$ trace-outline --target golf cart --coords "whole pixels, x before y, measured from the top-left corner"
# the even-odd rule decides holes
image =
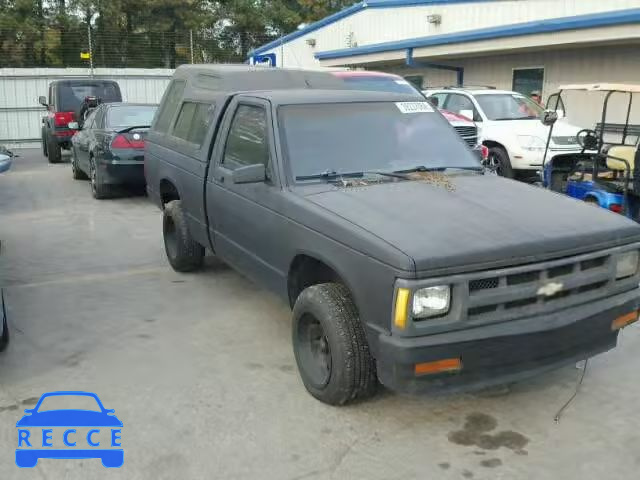
[[[636,221],[640,221],[640,151],[638,147],[638,135],[630,135],[633,128],[629,123],[634,94],[640,93],[640,85],[608,84],[598,84],[561,86],[558,92],[550,96],[547,105],[551,110],[546,111],[550,127],[542,170],[543,185],[547,188],[624,215]],[[556,111],[564,109],[563,93],[568,91],[601,92],[605,94],[602,111],[601,122],[593,129],[583,129],[577,135],[576,140],[582,149],[581,153],[560,155],[548,160],[549,144],[553,134],[553,126],[557,117]],[[625,123],[621,125],[607,123],[610,98],[615,94],[622,94],[628,96],[628,103]],[[619,138],[605,140],[605,133],[615,133]]]

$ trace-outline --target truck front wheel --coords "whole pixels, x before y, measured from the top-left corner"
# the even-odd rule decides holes
[[[326,283],[308,287],[300,294],[294,306],[292,335],[294,354],[303,383],[311,395],[323,402],[332,405],[342,405],[373,396],[377,388],[377,379],[375,361],[371,356],[365,333],[349,291],[343,285],[335,283]]]
[[[181,200],[174,200],[166,203],[163,214],[163,235],[166,254],[170,264],[175,271],[182,272],[187,272],[196,270],[202,266],[204,257],[204,247],[195,241],[190,234],[181,205]]]

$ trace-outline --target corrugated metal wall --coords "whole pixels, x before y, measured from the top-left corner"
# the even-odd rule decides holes
[[[41,119],[46,113],[46,109],[38,104],[38,97],[42,95],[47,96],[49,83],[54,80],[69,78],[88,77],[88,69],[19,69],[1,68],[0,73],[0,142],[13,148],[38,145],[41,137]],[[160,69],[95,69],[95,78],[113,79],[119,82],[125,101],[155,103],[159,102],[174,70]]]
[[[490,2],[451,4],[440,4],[425,6],[408,6],[388,8],[372,8],[361,11],[270,50],[278,56],[278,66],[297,67],[319,67],[319,62],[313,57],[316,52],[339,49],[391,41],[493,27],[539,20],[634,8],[640,7],[640,0],[495,0]],[[443,21],[438,25],[430,24],[426,18],[432,14],[440,14]],[[307,39],[315,39],[315,46],[307,45]]]

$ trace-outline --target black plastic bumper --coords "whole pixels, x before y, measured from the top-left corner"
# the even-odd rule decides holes
[[[144,185],[145,185],[144,166],[142,161],[106,161],[100,164],[99,168],[101,169],[101,181],[106,184]]]
[[[612,321],[618,317],[638,309],[639,303],[637,290],[592,304],[549,315],[430,336],[409,338],[384,335],[379,335],[377,352],[378,374],[381,383],[394,390],[406,393],[419,393],[431,391],[470,391],[498,384],[514,382],[608,351],[616,346],[618,331],[612,330]],[[462,369],[458,372],[419,376],[414,373],[415,364],[440,360],[459,357],[462,361]]]

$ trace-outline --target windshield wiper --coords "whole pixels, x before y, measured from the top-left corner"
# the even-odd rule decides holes
[[[299,181],[321,179],[330,180],[344,178],[359,178],[368,175],[377,175],[395,178],[399,178],[405,180],[408,178],[400,173],[402,172],[367,171],[355,172],[340,173],[333,170],[327,170],[318,174],[302,176],[296,176],[296,180]]]
[[[404,174],[418,172],[442,172],[449,169],[470,171],[483,172],[483,167],[461,166],[432,167],[421,166],[417,166],[409,169],[400,170],[393,172],[396,174]]]
[[[129,132],[133,130],[140,129],[148,129],[151,127],[148,125],[137,125],[139,126],[134,126],[126,127],[122,129],[118,129],[117,132],[120,133],[125,133]]]
[[[503,117],[492,119],[495,121],[507,121],[526,120],[530,120],[537,119],[540,117],[536,116],[525,116],[521,117]]]

